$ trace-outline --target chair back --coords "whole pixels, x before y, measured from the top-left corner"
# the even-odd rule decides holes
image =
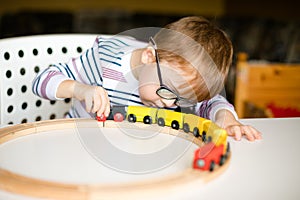
[[[70,99],[66,99],[65,101],[51,101],[40,98],[32,93],[32,82],[38,72],[46,68],[51,64],[61,62],[66,62],[73,57],[79,56],[84,51],[88,48],[92,47],[97,35],[93,34],[52,34],[48,35],[44,35],[26,36],[2,39],[0,41],[0,125],[24,123],[59,118],[63,118],[70,107],[71,103]]]

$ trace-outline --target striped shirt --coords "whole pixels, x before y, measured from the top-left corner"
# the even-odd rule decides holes
[[[65,80],[74,80],[86,84],[100,86],[107,90],[111,105],[143,105],[140,98],[138,90],[139,83],[133,75],[131,71],[130,63],[131,55],[134,50],[146,47],[147,43],[139,41],[131,37],[122,36],[106,37],[98,36],[95,41],[93,46],[78,57],[70,59],[70,61],[66,63],[60,63],[54,64],[39,73],[34,79],[32,87],[33,93],[43,98],[51,100],[60,100],[56,96],[57,89],[60,83]],[[219,109],[224,108],[231,111],[236,117],[236,114],[232,105],[228,103],[226,99],[220,95],[217,96],[209,100],[198,103],[196,113],[200,116],[210,119],[214,119],[215,114]],[[94,117],[94,113],[88,113],[85,109],[85,103],[74,99],[70,110],[67,117],[86,118]]]

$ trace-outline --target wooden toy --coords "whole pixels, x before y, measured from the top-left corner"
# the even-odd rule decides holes
[[[106,121],[106,118],[104,114],[103,114],[99,116],[96,116],[96,118],[97,120],[102,122]]]
[[[209,120],[187,114],[159,108],[152,108],[136,106],[118,106],[111,109],[111,114],[106,118],[102,116],[96,119],[100,121],[89,119],[71,119],[51,120],[10,126],[0,129],[0,145],[12,140],[29,135],[41,134],[46,131],[77,129],[79,121],[85,127],[89,127],[89,124],[97,124],[95,128],[103,129],[112,128],[132,127],[135,129],[153,130],[154,127],[159,128],[159,133],[182,138],[191,142],[199,147],[194,153],[194,157],[190,164],[191,167],[182,172],[164,177],[130,183],[106,184],[78,184],[54,182],[33,178],[16,173],[0,167],[0,189],[14,193],[42,198],[53,199],[87,200],[108,199],[140,199],[146,197],[153,197],[155,199],[167,194],[171,191],[179,190],[187,185],[195,185],[195,188],[202,184],[215,178],[227,168],[231,155],[227,138],[226,131],[222,129]],[[207,135],[208,140],[203,140],[203,136],[199,137],[195,132],[199,132],[203,135]],[[165,123],[159,122],[162,117]]]
[[[196,161],[201,154],[201,159],[212,159],[215,164],[221,162],[215,158],[215,154],[219,153],[219,150],[222,150],[219,156],[223,156],[228,153],[227,134],[225,130],[221,128],[210,120],[194,115],[161,108],[156,108],[140,106],[113,106],[111,109],[111,113],[108,119],[113,119],[118,122],[119,122],[126,118],[130,122],[142,122],[145,124],[149,124],[156,123],[160,126],[167,126],[172,128],[176,130],[181,129],[187,133],[191,132],[194,136],[201,139],[203,143],[208,143],[208,146],[200,147],[199,152],[206,152],[198,154],[195,158]],[[194,169],[213,170],[213,166],[206,165],[201,167],[197,166],[194,162]],[[212,143],[214,148],[211,147]],[[204,148],[203,150],[200,148]],[[210,154],[209,149],[211,152]]]
[[[194,169],[199,169],[213,171],[215,167],[216,164],[222,165],[225,163],[226,155],[222,153],[224,148],[223,145],[217,146],[212,142],[211,142],[206,144],[201,148],[200,148],[195,151],[195,156],[193,165]]]

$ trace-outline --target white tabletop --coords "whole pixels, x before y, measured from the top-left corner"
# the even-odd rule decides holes
[[[284,119],[245,119],[241,121],[246,124],[252,125],[263,133],[263,137],[262,141],[250,142],[246,140],[236,141],[230,138],[232,153],[232,157],[229,168],[226,172],[203,188],[198,191],[207,199],[244,199],[242,200],[265,199],[280,200],[285,199],[292,200],[300,199],[300,192],[299,188],[300,180],[300,155],[300,147],[299,143],[300,139],[300,118],[289,118]]]
[[[300,118],[283,118],[281,119],[243,119],[242,122],[246,124],[252,125],[263,133],[263,139],[260,141],[250,142],[245,139],[241,141],[236,141],[231,138],[229,140],[231,145],[232,155],[229,167],[223,174],[205,185],[201,185],[197,191],[185,191],[184,199],[219,199],[247,199],[265,199],[280,200],[285,199],[292,200],[296,200],[300,199],[300,192],[299,188],[300,180],[300,155],[300,146],[298,141],[300,141]],[[11,200],[28,200],[32,198],[11,194],[0,190],[0,199]]]

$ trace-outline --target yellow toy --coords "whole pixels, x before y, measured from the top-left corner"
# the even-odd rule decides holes
[[[183,119],[186,114],[178,112],[177,112],[170,110],[163,109],[159,109],[157,113],[157,122],[159,126],[168,126],[174,129],[179,130],[177,129],[182,129],[183,125]]]
[[[128,106],[127,111],[127,120],[130,122],[142,122],[146,124],[149,124],[156,123],[156,116],[158,108],[157,110],[157,108],[138,106]]]
[[[195,137],[201,137],[203,136],[203,132],[204,128],[203,129],[204,123],[210,122],[208,121],[210,120],[191,114],[186,114],[184,117],[183,129],[186,133],[191,132],[193,133]]]
[[[117,106],[112,108],[111,115],[107,118],[112,119],[119,122],[125,118],[119,116],[126,116],[126,118],[129,122],[142,122],[148,124],[156,123],[160,126],[167,126],[177,130],[180,129],[187,133],[192,132],[194,136],[199,138],[203,141],[203,146],[196,151],[193,165],[195,169],[208,170],[213,171],[215,164],[223,165],[227,159],[230,152],[229,145],[227,141],[227,132],[223,129],[214,123],[210,120],[194,115],[161,108],[156,108],[140,106]],[[98,121],[105,121],[106,119],[98,119]]]

